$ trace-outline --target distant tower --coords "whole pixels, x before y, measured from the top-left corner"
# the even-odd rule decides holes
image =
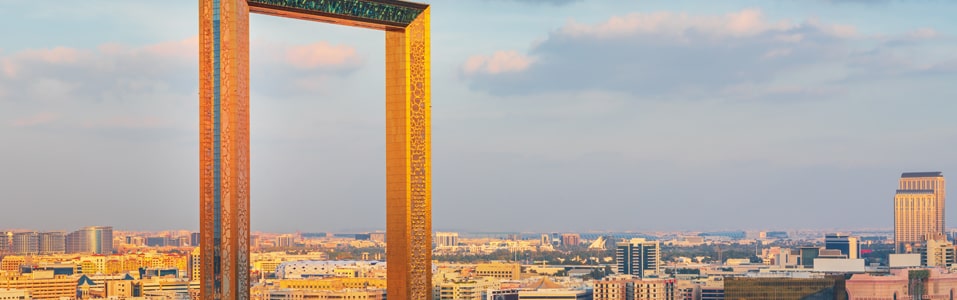
[[[652,275],[659,275],[661,266],[659,252],[659,241],[648,241],[642,238],[635,238],[627,242],[618,243],[616,250],[616,261],[619,274],[625,274],[634,275],[643,278]]]
[[[898,253],[917,252],[916,247],[921,247],[928,236],[944,235],[945,225],[944,220],[945,198],[945,181],[941,172],[917,172],[915,173],[903,173],[899,181],[899,187],[896,193],[894,202],[895,230],[895,246]]]
[[[458,245],[458,241],[459,235],[457,232],[436,232],[436,237],[435,241],[437,247],[453,247]]]
[[[110,226],[92,226],[83,228],[66,235],[65,240],[65,253],[74,253],[97,254],[108,255],[112,254],[113,248],[113,228]]]
[[[834,250],[839,250],[850,259],[856,259],[860,258],[860,243],[858,238],[846,234],[836,233],[825,234],[825,249]]]
[[[289,234],[285,234],[278,236],[276,239],[276,247],[285,248],[293,247],[295,244],[295,238],[293,235]]]

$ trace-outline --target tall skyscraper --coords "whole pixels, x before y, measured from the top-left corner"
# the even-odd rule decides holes
[[[916,252],[924,243],[928,236],[935,236],[944,234],[945,226],[944,220],[945,200],[945,181],[941,172],[915,172],[915,173],[902,173],[899,183],[899,187],[896,193],[894,203],[895,227],[895,243],[898,253]]]
[[[660,271],[661,266],[659,252],[659,241],[650,241],[640,238],[635,238],[627,242],[617,243],[616,256],[617,266],[619,274],[625,274],[634,275],[643,278],[652,275],[657,275]]]
[[[39,234],[38,239],[39,249],[39,253],[44,255],[51,254],[61,254],[65,253],[65,232],[43,232]]]
[[[845,234],[835,233],[825,235],[825,249],[835,250],[839,250],[850,259],[856,259],[860,258],[860,246],[859,239],[856,237],[849,236]]]
[[[112,253],[113,249],[113,228],[110,226],[93,226],[86,227],[68,234],[65,239],[65,243],[66,253],[80,253],[103,254],[108,255]]]

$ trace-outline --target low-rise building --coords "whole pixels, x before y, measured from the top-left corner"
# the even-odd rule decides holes
[[[310,290],[288,289],[280,289],[276,290],[268,291],[268,300],[300,300],[304,299],[315,300],[337,300],[341,299],[358,300],[386,300],[386,289],[348,290],[333,291],[329,290]]]
[[[17,289],[10,289],[0,288],[0,300],[32,300],[31,292],[27,290]]]
[[[494,278],[508,280],[519,280],[521,275],[521,266],[516,263],[487,263],[485,264],[480,264],[476,265],[475,272],[477,276]]]
[[[77,290],[77,277],[73,276],[54,275],[53,271],[39,271],[28,274],[0,276],[0,289],[8,289],[25,290],[30,291],[33,299],[72,299],[76,298]]]
[[[856,274],[846,281],[846,288],[849,300],[881,300],[910,299],[918,296],[922,299],[951,299],[957,296],[957,274],[947,272],[941,269],[933,268],[931,269],[892,269],[889,275],[861,274]],[[911,295],[909,291],[920,291],[922,295]]]
[[[782,277],[729,277],[724,279],[724,298],[731,299],[765,300],[788,299],[846,299],[845,282],[844,276],[822,276]]]

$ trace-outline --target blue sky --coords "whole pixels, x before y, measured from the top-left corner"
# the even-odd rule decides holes
[[[842,0],[712,1],[437,0],[432,3],[434,228],[441,230],[498,231],[787,229],[792,228],[890,228],[896,178],[904,171],[943,171],[947,177],[957,169],[953,154],[957,141],[957,88],[957,5],[949,1]],[[73,2],[21,1],[0,4],[0,152],[0,197],[6,210],[24,212],[5,215],[0,228],[72,229],[96,223],[124,229],[197,229],[198,218],[196,3],[192,1],[95,1]],[[381,32],[256,15],[252,16],[252,227],[264,231],[325,231],[371,229],[384,227],[383,36]],[[947,222],[956,225],[954,205],[949,205]]]

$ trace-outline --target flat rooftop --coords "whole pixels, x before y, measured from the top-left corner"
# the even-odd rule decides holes
[[[908,172],[902,173],[901,178],[910,178],[931,177],[943,177],[942,172],[937,171],[939,172]]]

